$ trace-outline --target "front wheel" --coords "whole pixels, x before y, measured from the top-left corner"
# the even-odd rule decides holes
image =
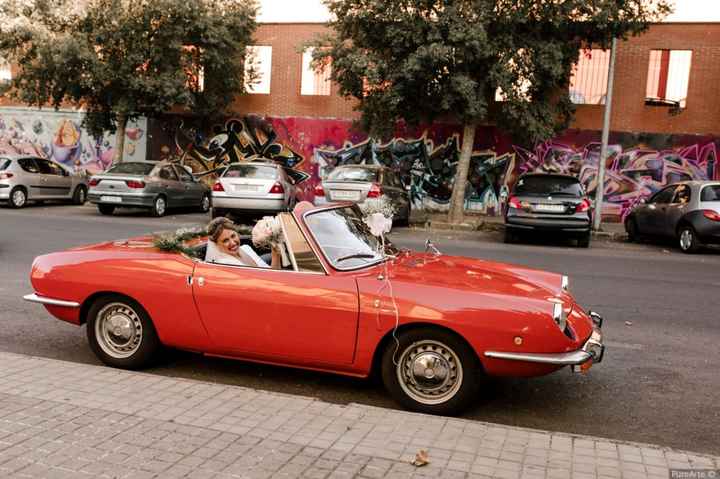
[[[680,248],[684,253],[692,254],[697,252],[701,249],[702,245],[694,230],[691,226],[684,226],[680,228],[678,236],[678,240]]]
[[[638,229],[636,220],[633,218],[628,218],[625,223],[625,228],[628,238],[628,242],[635,242],[639,240]]]
[[[153,324],[144,309],[135,301],[121,295],[110,295],[99,299],[94,302],[88,312],[87,321],[87,335],[90,347],[99,359],[104,363],[110,366],[126,369],[137,369],[149,364],[160,347],[160,343]]]
[[[84,186],[78,186],[75,190],[72,199],[72,203],[76,205],[83,205],[86,201],[86,190]]]
[[[429,414],[452,415],[460,412],[467,407],[474,398],[479,388],[479,379],[482,369],[481,365],[474,351],[461,339],[449,332],[430,328],[417,328],[399,335],[399,345],[392,340],[382,356],[382,377],[386,388],[397,402],[411,410]]]
[[[164,196],[159,196],[154,200],[151,212],[154,217],[161,217],[165,215],[167,207],[167,202]]]

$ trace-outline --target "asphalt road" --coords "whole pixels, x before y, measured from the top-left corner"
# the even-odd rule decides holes
[[[694,451],[720,454],[720,374],[718,370],[720,328],[720,252],[716,250],[695,256],[684,255],[666,244],[638,245],[595,241],[588,251],[561,244],[502,245],[498,234],[480,233],[448,234],[401,228],[392,234],[396,244],[420,250],[429,235],[443,252],[510,262],[569,274],[571,289],[580,303],[605,314],[606,358],[586,375],[572,375],[567,369],[538,379],[493,379],[486,382],[481,398],[464,417],[484,421],[657,444]],[[0,206],[0,350],[94,364],[100,364],[87,347],[84,330],[51,318],[41,306],[23,302],[21,296],[30,291],[28,272],[34,256],[73,246],[165,230],[206,221],[205,215],[191,214],[153,218],[131,211],[110,217],[100,216],[94,208],[55,205],[12,210]],[[354,402],[396,408],[378,383],[322,374],[211,358],[189,353],[172,352],[150,373],[211,381],[308,396],[339,403]]]

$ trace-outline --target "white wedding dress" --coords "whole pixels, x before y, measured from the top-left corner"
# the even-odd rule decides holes
[[[271,268],[249,245],[241,245],[240,247],[256,264],[247,264],[238,257],[236,256],[225,253],[219,250],[215,242],[208,239],[205,257],[205,261],[211,263],[231,265],[242,266],[253,266],[265,268]]]

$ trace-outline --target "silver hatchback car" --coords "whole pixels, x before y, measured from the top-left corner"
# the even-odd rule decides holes
[[[200,182],[182,166],[165,162],[156,163],[144,162],[124,162],[114,166],[104,173],[92,176],[89,183],[88,200],[97,206],[101,214],[111,215],[117,207],[135,207],[148,208],[154,216],[164,216],[168,208],[177,207],[199,208],[203,213],[209,211],[211,204],[210,190],[208,186]]]
[[[26,205],[28,201],[57,200],[69,200],[78,205],[85,203],[88,188],[85,176],[73,173],[54,161],[32,156],[0,156],[0,201],[7,201],[12,208],[20,208]]]

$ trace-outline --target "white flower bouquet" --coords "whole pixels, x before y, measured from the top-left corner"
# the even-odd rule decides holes
[[[363,215],[367,217],[375,213],[379,213],[384,216],[392,219],[395,213],[395,207],[385,195],[378,198],[369,198],[358,205]]]
[[[278,218],[273,216],[267,216],[259,220],[253,228],[251,234],[253,243],[257,248],[268,249],[274,246],[279,246],[282,241],[282,227]]]

